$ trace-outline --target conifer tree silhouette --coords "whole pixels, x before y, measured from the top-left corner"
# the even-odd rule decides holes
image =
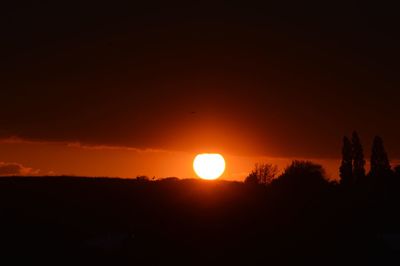
[[[363,148],[359,137],[356,131],[354,131],[352,135],[352,145],[353,165],[353,172],[354,180],[357,181],[365,176],[365,161],[364,157]]]
[[[389,160],[386,152],[384,147],[382,138],[376,135],[373,141],[371,157],[371,166],[370,175],[374,176],[385,175],[389,174],[391,170],[391,168]]]
[[[342,155],[342,159],[340,169],[339,167],[340,175],[340,183],[344,185],[347,185],[353,182],[353,178],[352,159],[353,159],[352,152],[352,144],[347,136],[346,135],[343,139]]]

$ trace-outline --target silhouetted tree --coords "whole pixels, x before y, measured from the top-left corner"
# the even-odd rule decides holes
[[[352,161],[353,158],[352,153],[352,145],[348,137],[345,136],[343,139],[342,155],[342,159],[340,169],[340,183],[344,185],[348,185],[348,184],[352,183],[353,176]]]
[[[355,181],[356,181],[365,176],[365,161],[364,157],[363,148],[359,137],[356,131],[354,131],[352,135],[352,144],[353,164],[353,174]]]
[[[391,173],[391,168],[389,160],[386,152],[384,147],[382,138],[376,135],[373,141],[371,157],[371,166],[370,175],[375,176],[379,176],[381,175],[385,176]]]
[[[245,183],[250,184],[269,184],[276,176],[278,172],[278,167],[275,165],[264,163],[256,163],[254,168],[249,175],[245,178]]]
[[[289,188],[300,190],[304,192],[311,191],[315,191],[329,184],[325,176],[325,171],[321,165],[308,161],[294,160],[290,165],[286,167],[282,175],[278,177],[274,183]]]

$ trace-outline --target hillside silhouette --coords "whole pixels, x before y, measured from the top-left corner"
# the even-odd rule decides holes
[[[2,260],[11,259],[15,262],[34,262],[63,264],[110,265],[266,265],[335,265],[351,263],[355,265],[390,265],[399,260],[400,221],[398,213],[400,176],[393,176],[389,185],[377,188],[364,184],[352,187],[324,181],[319,177],[320,171],[315,164],[306,164],[307,170],[316,175],[302,178],[294,162],[282,176],[267,186],[225,181],[207,181],[171,178],[153,181],[140,178],[136,180],[72,177],[4,177],[0,179],[0,227]],[[299,185],[299,180],[307,179],[307,185]]]

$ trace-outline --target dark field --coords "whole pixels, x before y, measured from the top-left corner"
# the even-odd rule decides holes
[[[373,189],[367,185],[346,189],[334,184],[328,184],[315,187],[299,187],[288,184],[274,183],[268,186],[252,185],[236,182],[165,179],[158,181],[65,177],[10,177],[0,179],[0,222],[1,260],[25,261],[54,264],[87,265],[105,264],[112,265],[278,265],[286,264],[327,265],[399,265],[400,252],[399,181]]]

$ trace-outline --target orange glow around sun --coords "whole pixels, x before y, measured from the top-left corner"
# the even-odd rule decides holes
[[[193,162],[193,167],[196,174],[201,178],[207,180],[214,180],[218,178],[224,173],[225,169],[225,161],[222,155],[218,154],[211,154],[206,153],[202,154],[198,154],[195,158]]]

